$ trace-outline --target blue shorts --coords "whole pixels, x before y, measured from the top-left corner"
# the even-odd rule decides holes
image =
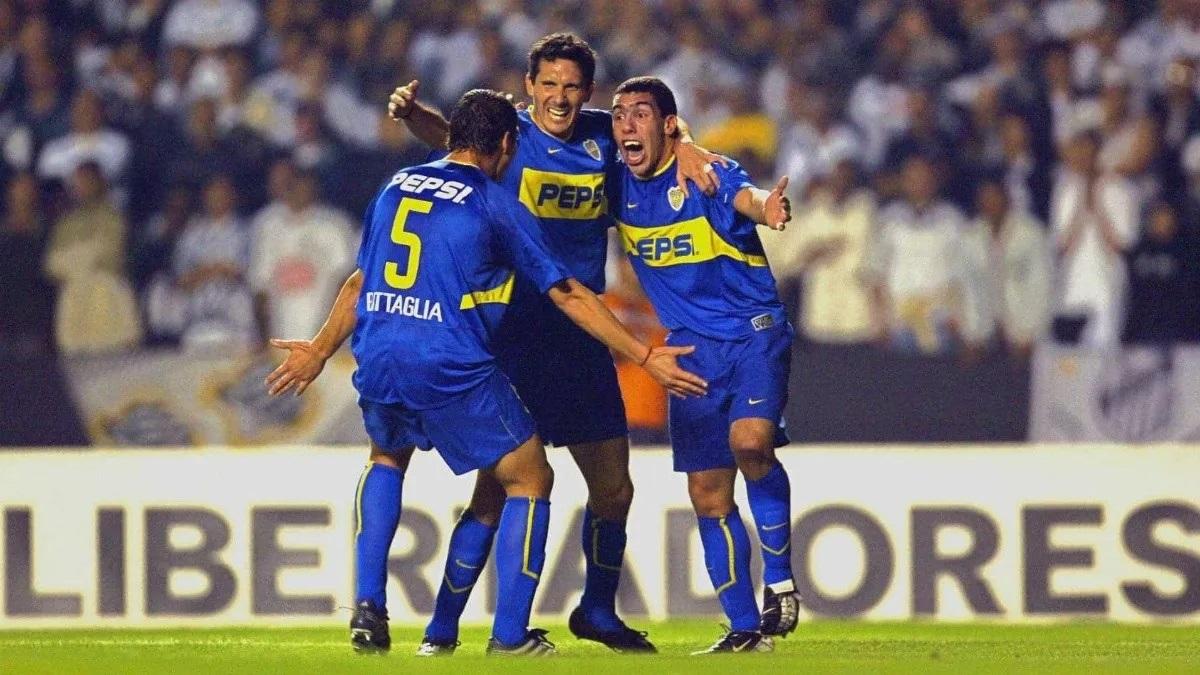
[[[497,363],[511,381],[532,415],[539,433],[545,442],[559,447],[627,436],[628,430],[623,401],[612,356],[607,347],[576,326],[557,308],[547,303],[534,320],[522,321],[523,325],[515,326],[493,344]]]
[[[360,398],[365,428],[371,440],[384,451],[396,451],[415,446],[424,450],[436,448],[455,475],[489,467],[533,436],[535,430],[533,420],[505,376],[496,371],[485,381],[446,404],[432,409],[412,410],[400,403],[381,403]]]
[[[695,345],[695,352],[678,358],[679,366],[703,377],[710,385],[706,396],[683,399],[671,398],[669,410],[669,425],[675,470],[683,473],[720,468],[734,468],[736,464],[728,441],[731,424],[736,420],[746,418],[763,418],[776,422],[775,447],[788,444],[783,412],[787,400],[793,330],[790,324],[782,323],[740,340],[715,340],[685,329],[672,331],[667,338],[667,345],[678,346]]]

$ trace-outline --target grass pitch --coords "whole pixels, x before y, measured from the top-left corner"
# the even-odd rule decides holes
[[[555,659],[521,660],[483,657],[487,628],[466,628],[461,649],[453,658],[430,660],[412,657],[421,629],[394,626],[392,654],[380,657],[355,656],[349,648],[346,628],[140,630],[0,631],[0,670],[4,675],[98,673],[203,673],[207,675],[251,673],[434,673],[509,672],[585,674],[598,672],[707,673],[962,673],[1200,673],[1200,627],[1087,624],[1023,626],[904,623],[882,624],[823,622],[805,624],[787,640],[778,640],[776,653],[699,658],[688,653],[709,646],[721,633],[712,621],[676,621],[645,625],[661,652],[658,656],[622,657],[594,644],[575,640],[564,626],[548,626],[561,654]]]

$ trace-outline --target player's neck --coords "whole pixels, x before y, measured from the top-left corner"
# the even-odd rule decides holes
[[[471,149],[463,149],[450,152],[446,157],[446,161],[475,167],[479,169],[489,176],[493,176],[498,158],[485,156]]]
[[[664,150],[664,154],[651,173],[644,177],[638,177],[643,180],[650,180],[659,176],[666,172],[676,160],[676,148],[674,140],[668,140],[668,143]]]

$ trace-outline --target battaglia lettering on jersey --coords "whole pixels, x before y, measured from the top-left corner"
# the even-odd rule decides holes
[[[416,173],[400,172],[395,175],[386,187],[399,186],[399,190],[421,196],[425,192],[436,191],[426,197],[449,200],[460,205],[466,197],[473,192],[474,188],[457,181],[446,181],[440,178]]]
[[[443,322],[442,308],[439,302],[391,292],[368,292],[365,299],[367,311],[374,312],[385,312],[425,320]]]

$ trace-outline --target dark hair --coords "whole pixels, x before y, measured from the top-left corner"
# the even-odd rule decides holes
[[[471,149],[491,156],[499,151],[503,136],[507,132],[516,136],[518,119],[514,106],[505,96],[496,91],[484,89],[473,89],[464,94],[456,104],[450,116],[449,147],[451,151]]]
[[[559,32],[542,37],[533,44],[528,56],[528,78],[535,81],[541,61],[555,61],[559,59],[565,59],[575,62],[582,72],[585,88],[593,83],[596,66],[596,53],[585,40],[571,33]]]
[[[641,76],[628,79],[621,83],[614,92],[614,96],[626,93],[649,93],[653,97],[655,105],[663,116],[678,115],[676,100],[670,88],[659,78],[647,76]]]

